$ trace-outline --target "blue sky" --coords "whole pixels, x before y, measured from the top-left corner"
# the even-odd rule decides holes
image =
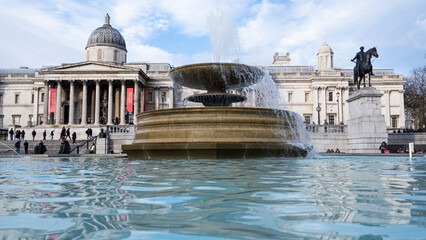
[[[316,53],[325,40],[334,51],[334,65],[338,68],[351,68],[354,64],[350,62],[361,45],[367,49],[376,46],[380,57],[374,61],[373,66],[377,68],[394,68],[396,73],[407,74],[414,68],[426,64],[426,1],[422,0],[397,1],[393,0],[305,0],[284,1],[274,0],[103,0],[76,1],[66,0],[42,0],[38,1],[0,0],[0,25],[2,32],[0,39],[0,68],[15,68],[26,66],[33,68],[64,63],[80,62],[85,60],[85,47],[90,33],[104,23],[104,17],[107,12],[111,17],[111,25],[120,31],[126,41],[128,53],[128,62],[168,62],[175,66],[193,63],[213,61],[212,47],[209,36],[209,16],[223,14],[234,27],[238,35],[239,50],[238,56],[241,63],[260,65],[271,65],[275,51],[281,54],[289,52],[293,65],[317,65]]]

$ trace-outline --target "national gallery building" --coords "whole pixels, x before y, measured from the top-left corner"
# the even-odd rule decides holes
[[[0,128],[45,126],[56,125],[71,125],[75,127],[98,127],[102,125],[122,125],[133,124],[137,113],[151,110],[182,107],[184,97],[193,94],[194,90],[174,86],[168,74],[172,66],[168,63],[127,63],[127,52],[125,40],[120,33],[110,25],[110,19],[107,14],[104,26],[99,27],[90,34],[86,47],[86,61],[38,69],[30,69],[23,67],[16,69],[0,69]],[[290,55],[281,56],[275,53],[272,65],[262,67],[274,80],[289,110],[299,113],[307,123],[333,124],[346,123],[348,116],[347,99],[350,93],[350,84],[353,80],[353,70],[334,68],[332,49],[325,42],[317,52],[318,60],[318,70],[311,66],[299,66],[291,65]],[[372,85],[383,93],[381,105],[387,128],[405,128],[403,88],[404,83],[402,75],[395,74],[392,69],[374,69],[375,74],[372,78]],[[252,106],[257,106],[256,100],[245,103]],[[201,105],[188,103],[188,107]]]

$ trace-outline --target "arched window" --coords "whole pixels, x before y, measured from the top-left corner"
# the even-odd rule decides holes
[[[118,58],[119,54],[118,50],[114,50],[114,61],[117,62],[118,62]]]
[[[98,49],[97,54],[97,59],[98,61],[102,61],[102,50],[100,49]]]

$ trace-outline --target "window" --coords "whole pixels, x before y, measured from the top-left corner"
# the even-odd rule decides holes
[[[32,94],[31,103],[34,103],[34,93]]]
[[[0,94],[0,104],[3,104],[3,94]]]
[[[331,125],[334,125],[335,124],[334,120],[335,122],[335,116],[333,115],[329,115],[329,119],[328,123]]]
[[[21,116],[19,115],[14,115],[12,116],[13,124],[16,125],[20,125],[20,120]]]
[[[43,104],[44,100],[44,95],[45,97],[44,93],[41,93],[41,101]]]
[[[102,50],[100,49],[98,49],[97,53],[97,57],[98,61],[102,61]]]
[[[118,57],[119,53],[118,55],[118,50],[114,50],[114,61],[117,62],[118,62]]]
[[[147,92],[147,101],[152,103],[153,101],[153,92]]]
[[[306,124],[311,124],[311,116],[309,115],[304,115],[304,117]]]
[[[19,94],[15,94],[15,104],[18,104],[19,102]]]
[[[305,93],[305,102],[309,102],[309,93]]]
[[[166,102],[166,95],[167,97],[166,92],[161,92],[161,102],[164,103]]]
[[[34,121],[32,113],[30,116],[29,114],[29,119],[32,124]]]
[[[292,93],[290,93],[292,92],[288,93],[288,102],[292,102]]]
[[[4,116],[2,115],[0,115],[0,128],[3,128],[3,122]]]
[[[329,92],[329,97],[328,101],[331,101],[329,102],[333,101],[333,92]]]
[[[39,116],[39,123],[42,124],[43,124],[43,116],[41,113]]]
[[[398,116],[392,116],[391,119],[391,124],[392,128],[397,128],[398,126]]]

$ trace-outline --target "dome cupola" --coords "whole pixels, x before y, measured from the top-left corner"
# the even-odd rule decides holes
[[[105,24],[92,32],[88,39],[86,47],[87,61],[96,61],[109,62],[122,63],[126,62],[127,53],[126,44],[124,39],[118,30],[117,30],[110,25],[110,18],[108,14],[106,14],[105,19]]]

